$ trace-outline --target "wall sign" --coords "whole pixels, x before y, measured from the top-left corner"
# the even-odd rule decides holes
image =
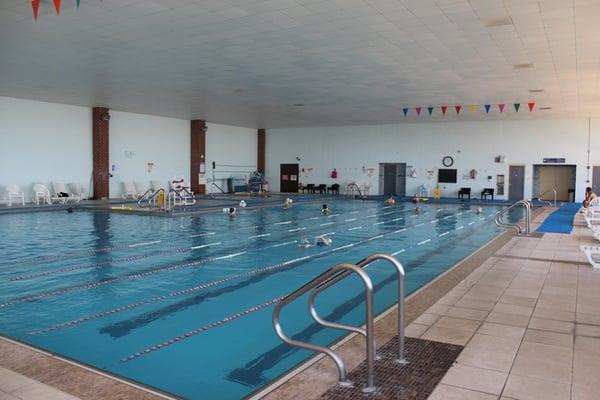
[[[451,167],[454,163],[454,161],[452,157],[450,156],[445,156],[442,160],[442,162],[443,166],[447,167]]]
[[[543,158],[543,163],[546,164],[565,164],[566,160],[565,158]]]

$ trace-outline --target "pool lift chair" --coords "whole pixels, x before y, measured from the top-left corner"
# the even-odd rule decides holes
[[[348,380],[345,364],[339,355],[331,348],[293,339],[286,334],[280,322],[280,314],[285,306],[308,293],[308,307],[310,315],[316,323],[324,327],[340,330],[365,337],[366,345],[367,384],[362,390],[365,393],[372,393],[376,391],[374,376],[374,365],[377,360],[374,327],[373,294],[373,285],[366,268],[377,261],[382,260],[391,263],[396,272],[398,284],[398,301],[397,305],[398,321],[397,329],[398,345],[398,355],[397,362],[403,364],[408,363],[405,357],[404,314],[405,306],[405,272],[401,263],[393,256],[386,254],[374,254],[354,264],[346,263],[338,264],[313,279],[295,291],[285,296],[276,304],[272,317],[273,326],[277,335],[286,343],[292,346],[321,353],[330,358],[336,365],[338,372],[339,385],[348,387],[354,385]],[[363,283],[365,300],[366,323],[364,328],[341,324],[323,319],[315,307],[315,298],[322,292],[351,275],[357,275]]]

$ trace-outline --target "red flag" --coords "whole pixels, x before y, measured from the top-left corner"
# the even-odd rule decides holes
[[[53,0],[55,8],[57,15],[61,14],[60,13],[61,4],[61,0]]]
[[[447,110],[447,106],[443,105],[445,106],[441,106],[441,110],[443,114],[444,115],[445,115]]]
[[[415,109],[418,115],[420,115],[420,113],[422,108],[420,107],[416,107]]]
[[[31,2],[33,11],[34,19],[35,20],[37,21],[38,16],[38,12],[39,8],[40,0],[32,0]]]
[[[534,102],[530,102],[528,103],[529,111],[532,112],[535,105],[535,103]]]
[[[457,105],[456,104],[455,108],[457,115],[459,114],[462,107],[463,106]]]
[[[498,107],[500,111],[500,113],[502,113],[505,106],[505,104],[498,104]]]

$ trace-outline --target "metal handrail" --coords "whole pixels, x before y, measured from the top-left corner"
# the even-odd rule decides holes
[[[351,187],[353,190],[353,195],[352,193],[353,198],[357,197],[354,195],[354,189],[356,189],[361,199],[363,199],[365,198],[361,191],[360,187],[355,183],[353,182],[354,183],[349,183],[346,187],[346,192],[348,193]]]
[[[316,322],[323,326],[357,333],[365,337],[366,341],[367,377],[367,385],[362,391],[366,393],[375,391],[374,380],[374,362],[376,358],[376,349],[374,337],[373,288],[369,275],[363,269],[377,260],[386,260],[392,263],[396,269],[398,276],[398,326],[399,362],[406,363],[404,355],[404,279],[405,273],[401,263],[392,256],[385,254],[375,254],[362,260],[355,265],[351,264],[339,264],[318,276],[287,296],[276,305],[273,314],[273,325],[278,336],[285,342],[294,346],[322,353],[330,357],[337,367],[340,385],[351,385],[346,376],[345,364],[337,354],[328,348],[291,339],[284,333],[280,323],[280,313],[284,306],[290,303],[309,291],[311,292],[308,299],[308,308],[311,315]],[[359,328],[327,321],[321,318],[314,307],[314,300],[318,294],[354,273],[358,274],[365,286],[366,320],[366,329]]]
[[[156,198],[161,191],[164,195],[166,191],[162,188],[157,189],[159,190],[154,191],[152,190],[154,189],[148,189],[142,196],[138,201],[138,205],[142,208],[146,207],[150,207],[153,202],[155,202]],[[141,203],[145,200],[148,204],[149,205],[145,206]],[[151,190],[153,191],[152,193],[149,197],[145,198],[147,195]]]
[[[147,200],[146,197],[149,196],[154,193],[154,189],[152,188],[150,188],[144,192],[140,197],[138,200],[138,205],[140,208],[144,208],[144,206],[142,204],[142,202]]]
[[[544,192],[537,197],[537,200],[541,202],[547,203],[550,207],[551,206],[557,207],[557,192],[556,187],[553,187],[553,188]],[[541,200],[541,197],[550,192],[551,191],[552,191],[554,196],[553,195],[555,201],[551,202],[547,200]]]
[[[522,235],[529,236],[531,233],[530,225],[531,223],[531,202],[524,200],[519,200],[511,205],[497,212],[495,216],[494,221],[497,226],[515,229],[517,235]],[[521,206],[525,208],[525,229],[524,231],[519,223],[515,223],[505,222],[502,221],[502,216],[508,213],[512,209],[518,207],[516,206]]]

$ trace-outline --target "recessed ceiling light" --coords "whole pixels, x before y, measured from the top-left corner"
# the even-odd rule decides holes
[[[539,93],[544,92],[544,89],[530,89],[529,92],[532,93]]]
[[[487,28],[504,26],[513,25],[512,17],[508,16],[504,16],[502,17],[490,18],[482,20],[483,26]]]
[[[526,63],[522,64],[516,64],[512,67],[515,69],[528,69],[533,68],[533,64],[529,63]]]
[[[552,107],[540,107],[539,110],[552,110]]]

